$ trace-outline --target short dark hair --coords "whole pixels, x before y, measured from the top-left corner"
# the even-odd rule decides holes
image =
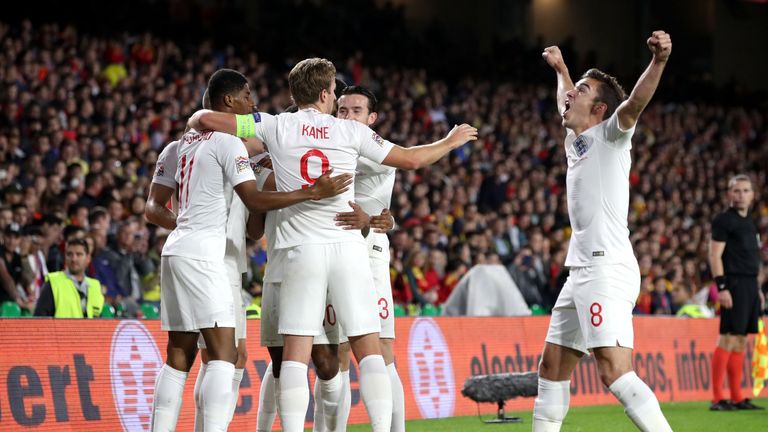
[[[211,76],[208,82],[208,92],[212,108],[215,109],[221,106],[224,97],[228,95],[234,95],[241,91],[247,83],[246,77],[241,73],[231,69],[219,69]]]
[[[85,229],[80,226],[74,225],[66,225],[64,228],[62,233],[65,239],[68,239],[79,232],[85,232]]]
[[[95,207],[91,210],[88,218],[89,224],[94,224],[97,220],[101,218],[109,215],[107,211],[104,207],[98,206],[96,207]]]
[[[101,181],[101,176],[99,173],[89,172],[85,177],[85,188],[89,188],[96,184],[100,179]]]
[[[368,105],[369,113],[372,113],[376,111],[378,102],[376,96],[370,90],[365,87],[361,86],[354,85],[346,87],[343,91],[341,95],[351,95],[355,94],[365,96],[368,100]]]
[[[620,104],[627,98],[626,92],[615,77],[597,69],[593,68],[583,74],[581,78],[591,78],[600,82],[601,84],[597,90],[597,94],[595,98],[595,102],[600,102],[606,104],[607,108],[604,115],[604,119],[611,117]]]
[[[68,249],[71,246],[82,246],[85,250],[86,254],[89,254],[90,252],[89,246],[87,242],[84,238],[73,238],[68,240],[67,239],[66,245]]]

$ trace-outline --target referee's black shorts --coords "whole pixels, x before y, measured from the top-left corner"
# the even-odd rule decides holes
[[[758,332],[758,322],[760,315],[760,303],[756,276],[734,276],[728,275],[726,281],[726,285],[731,294],[733,301],[733,307],[730,309],[725,309],[721,307],[720,328],[720,334],[725,334],[744,335]]]

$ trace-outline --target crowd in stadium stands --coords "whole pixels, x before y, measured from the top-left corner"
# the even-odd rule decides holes
[[[108,301],[131,317],[141,313],[141,303],[159,303],[159,256],[168,233],[144,222],[145,199],[157,156],[165,144],[181,136],[188,115],[198,109],[208,76],[222,66],[242,71],[249,78],[261,111],[280,112],[290,104],[285,65],[265,64],[256,53],[216,48],[208,42],[187,49],[145,33],[112,39],[81,34],[73,27],[24,23],[14,28],[0,23],[0,228],[3,256],[0,262],[0,301],[10,300],[32,310],[47,273],[63,269],[63,247],[68,238],[83,237],[89,242],[93,257],[87,273],[102,282]],[[369,66],[359,53],[336,65],[345,82],[366,85],[379,97],[377,133],[406,147],[442,138],[452,124],[465,121],[478,127],[481,139],[460,149],[431,168],[413,172],[398,172],[391,206],[398,225],[391,234],[393,294],[397,304],[438,305],[445,301],[463,274],[478,264],[504,264],[529,304],[550,309],[567,275],[564,263],[570,231],[565,194],[564,132],[554,106],[554,77],[544,85],[486,81],[468,78],[452,82],[430,79],[428,72],[391,66]],[[724,194],[728,177],[740,171],[752,174],[758,196],[753,213],[763,238],[763,262],[768,265],[768,178],[768,118],[764,111],[702,103],[665,103],[656,101],[644,112],[634,137],[629,225],[643,280],[636,313],[672,314],[688,301],[713,305],[716,298],[706,258],[711,219],[726,206]],[[258,297],[266,256],[263,241],[249,243],[248,293]]]

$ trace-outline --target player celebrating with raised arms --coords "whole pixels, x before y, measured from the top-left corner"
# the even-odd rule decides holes
[[[629,183],[631,139],[638,119],[655,92],[672,49],[671,37],[663,31],[655,31],[646,43],[654,56],[628,98],[616,79],[596,69],[589,69],[574,86],[558,47],[547,47],[542,56],[557,74],[557,105],[567,132],[565,143],[568,169],[566,178],[568,211],[573,231],[565,264],[570,267],[570,275],[554,306],[539,371],[539,387],[533,415],[533,432],[559,431],[569,406],[570,376],[580,358],[590,351],[594,354],[602,381],[623,405],[628,416],[640,430],[651,432],[671,431],[653,392],[634,372],[632,366],[633,329],[632,311],[640,290],[640,271],[630,243],[627,222],[629,203]]]

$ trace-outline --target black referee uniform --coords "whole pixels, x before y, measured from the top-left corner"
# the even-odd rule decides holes
[[[716,217],[712,224],[712,240],[724,242],[725,246],[722,258],[726,287],[733,298],[733,307],[729,309],[721,309],[720,334],[745,335],[749,333],[757,333],[760,314],[760,304],[757,279],[760,262],[760,241],[756,225],[750,216],[741,217],[736,209],[731,208]]]

